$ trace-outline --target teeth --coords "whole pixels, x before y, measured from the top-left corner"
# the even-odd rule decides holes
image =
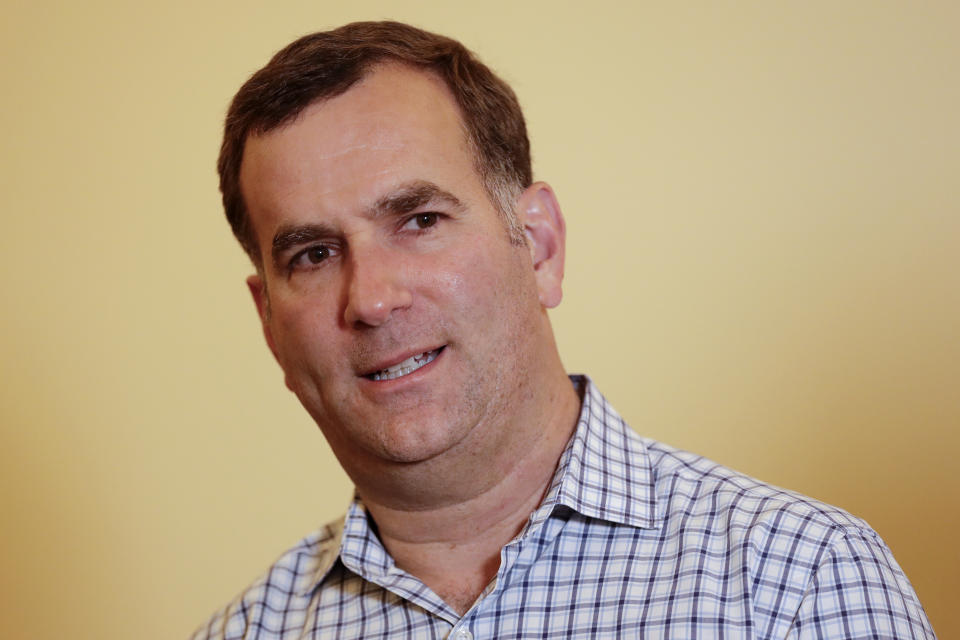
[[[413,356],[393,366],[375,373],[371,376],[374,381],[389,380],[401,377],[413,372],[432,361],[439,353],[439,349]]]

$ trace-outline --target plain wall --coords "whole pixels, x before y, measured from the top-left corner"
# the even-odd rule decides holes
[[[566,213],[569,236],[565,302],[551,315],[567,368],[589,373],[637,431],[840,506],[868,520],[890,544],[943,638],[960,636],[953,610],[960,595],[960,483],[955,476],[960,445],[960,100],[960,5],[950,2],[406,2],[75,1],[5,2],[0,31],[0,197],[3,310],[0,314],[0,533],[0,636],[7,638],[173,638],[186,636],[294,542],[344,509],[351,489],[317,430],[287,390],[265,345],[243,279],[251,270],[223,220],[214,168],[225,107],[238,86],[276,50],[301,34],[358,19],[397,18],[459,38],[514,85],[528,116],[537,178],[553,184]]]

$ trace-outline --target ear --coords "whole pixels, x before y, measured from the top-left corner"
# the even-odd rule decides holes
[[[276,359],[279,360],[269,324],[270,311],[269,310],[269,301],[265,283],[259,274],[249,275],[246,281],[249,290],[253,298],[257,311],[261,321],[263,332],[268,346]]]
[[[517,212],[529,245],[541,304],[546,308],[556,307],[562,299],[562,284],[565,255],[565,224],[559,204],[551,187],[543,182],[537,182],[526,189],[517,201]]]

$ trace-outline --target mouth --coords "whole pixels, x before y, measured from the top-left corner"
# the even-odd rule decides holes
[[[414,355],[390,367],[364,375],[363,377],[373,381],[384,381],[396,379],[410,374],[433,361],[445,347],[441,347],[434,350]]]

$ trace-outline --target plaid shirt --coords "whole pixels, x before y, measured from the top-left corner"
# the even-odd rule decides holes
[[[418,579],[397,568],[369,525],[365,506],[356,498],[343,519],[312,534],[280,558],[264,575],[194,635],[198,639],[388,638],[472,640],[526,638],[732,638],[935,638],[913,589],[882,540],[866,523],[839,509],[759,482],[702,458],[635,435],[587,378],[573,377],[584,396],[578,426],[561,459],[546,498],[517,537],[502,548],[499,573],[462,618]]]

